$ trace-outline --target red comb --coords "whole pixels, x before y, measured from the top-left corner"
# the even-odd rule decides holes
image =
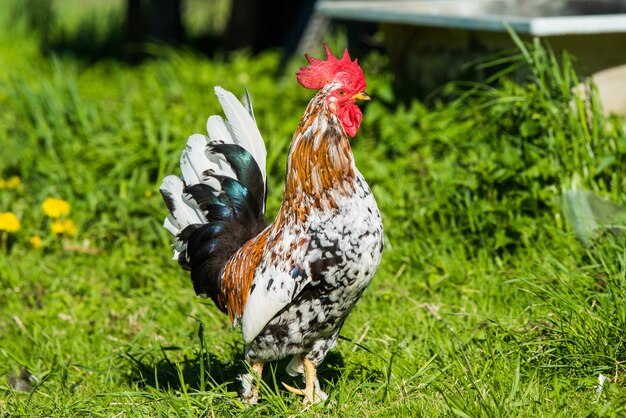
[[[332,53],[326,44],[324,43],[327,59],[325,60],[315,58],[305,54],[307,60],[309,65],[301,68],[296,74],[299,84],[306,88],[315,89],[319,89],[332,82],[340,82],[356,91],[365,91],[366,83],[362,70],[358,64],[358,60],[351,61],[349,54],[346,48],[341,59],[337,59]]]

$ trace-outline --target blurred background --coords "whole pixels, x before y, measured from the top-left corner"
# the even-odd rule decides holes
[[[229,13],[230,1],[188,2],[174,1],[93,0],[83,1],[63,1],[28,0],[21,2],[13,2],[13,12],[17,17],[24,16],[32,31],[36,31],[41,39],[43,47],[51,50],[64,51],[95,58],[110,56],[125,58],[134,56],[133,45],[152,39],[178,43],[186,39],[187,33],[192,37],[205,37],[210,40],[216,39],[226,26]],[[186,13],[191,8],[195,9],[193,13]],[[205,7],[193,7],[203,3]],[[156,8],[160,8],[160,13],[156,13]]]
[[[40,34],[43,46],[51,51],[68,52],[94,59],[110,56],[136,61],[146,56],[141,45],[148,42],[161,42],[179,46],[191,46],[209,55],[219,52],[248,48],[255,53],[271,48],[284,48],[293,52],[313,10],[314,0],[308,0],[299,2],[279,1],[266,2],[253,0],[58,0],[26,0],[17,3],[15,13],[25,16],[31,28]]]
[[[603,101],[610,111],[626,113],[626,100],[621,95],[626,89],[626,56],[622,47],[626,42],[626,2],[622,0],[436,0],[408,1],[276,0],[269,2],[254,0],[28,0],[8,2],[14,5],[12,13],[17,21],[24,19],[30,30],[38,34],[43,52],[71,54],[92,61],[111,57],[137,64],[151,55],[149,45],[167,44],[178,47],[190,47],[209,56],[243,50],[256,54],[269,49],[282,51],[276,72],[283,70],[288,59],[295,53],[318,50],[320,41],[340,32],[353,54],[361,55],[373,49],[383,51],[388,55],[393,72],[395,89],[403,96],[427,97],[435,89],[452,80],[486,80],[495,70],[468,65],[485,56],[514,47],[507,28],[516,31],[523,41],[541,35],[557,53],[566,50],[576,58],[576,68],[587,74],[599,73],[596,78]]]

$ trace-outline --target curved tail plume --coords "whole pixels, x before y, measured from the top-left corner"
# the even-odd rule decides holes
[[[266,190],[266,149],[256,123],[247,91],[245,108],[228,90],[216,87],[215,92],[227,118],[215,115],[208,118],[207,125],[208,136],[197,134],[190,136],[180,158],[181,177],[171,175],[164,178],[159,189],[170,213],[164,221],[164,227],[175,236],[174,257],[185,268],[190,270],[194,288],[198,294],[212,297],[215,302],[221,288],[220,277],[225,264],[232,255],[247,241],[258,234],[265,226],[264,218]]]

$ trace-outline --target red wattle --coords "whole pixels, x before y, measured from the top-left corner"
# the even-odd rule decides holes
[[[362,119],[362,113],[359,107],[353,104],[342,110],[342,115],[341,113],[340,119],[344,128],[346,132],[350,137],[354,137],[360,126]]]

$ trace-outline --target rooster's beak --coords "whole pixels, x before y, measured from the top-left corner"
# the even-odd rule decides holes
[[[352,99],[356,99],[360,100],[367,101],[371,100],[370,96],[365,93],[366,92],[362,92],[352,96]]]

